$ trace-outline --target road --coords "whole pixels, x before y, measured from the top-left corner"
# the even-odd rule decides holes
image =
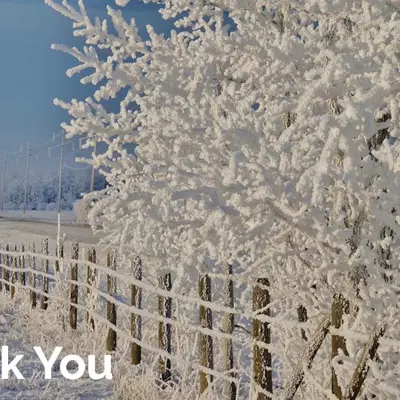
[[[43,237],[46,236],[53,238],[57,238],[57,223],[52,221],[21,220],[16,218],[0,217],[0,237],[5,238],[11,238],[20,237],[19,243],[26,234],[35,235]],[[90,227],[68,223],[62,223],[62,234],[66,234],[66,240],[73,242],[77,242],[81,244],[97,244],[101,237],[97,235],[94,235]]]

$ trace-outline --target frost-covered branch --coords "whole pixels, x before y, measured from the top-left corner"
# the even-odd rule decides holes
[[[388,275],[395,273],[394,263],[400,260],[399,236],[400,160],[399,130],[400,78],[398,71],[399,14],[393,1],[353,0],[346,1],[216,0],[207,1],[175,0],[158,2],[163,18],[171,19],[178,29],[161,36],[148,26],[149,40],[143,40],[134,20],[125,21],[123,9],[108,7],[106,20],[89,17],[81,0],[77,6],[64,1],[48,0],[48,4],[72,20],[75,34],[86,39],[83,48],[54,47],[73,55],[78,64],[67,73],[88,74],[82,78],[82,84],[93,84],[93,95],[84,101],[55,100],[57,104],[68,111],[71,121],[62,125],[70,137],[84,136],[89,139],[88,146],[100,141],[108,150],[89,161],[103,170],[112,188],[98,195],[98,201],[90,214],[93,227],[102,227],[106,242],[125,250],[134,249],[150,274],[174,273],[177,280],[176,287],[193,282],[198,273],[218,273],[225,262],[238,265],[236,273],[245,279],[268,276],[271,283],[271,297],[278,302],[276,313],[285,328],[274,346],[277,358],[285,367],[302,353],[296,310],[300,304],[307,312],[307,329],[315,329],[319,311],[330,309],[333,296],[340,292],[358,312],[347,315],[343,322],[345,328],[369,333],[397,300],[398,294]],[[318,371],[318,384],[325,385],[330,364]],[[302,365],[297,371],[294,388],[303,380],[304,370]],[[334,368],[341,382],[346,368],[344,363]],[[354,355],[354,342],[345,340],[349,358]],[[387,334],[394,338],[400,338],[394,327],[388,326]],[[109,98],[119,105],[117,111],[108,109]],[[317,390],[317,383],[310,378],[310,391]],[[120,0],[116,6],[126,6],[128,1]],[[249,293],[244,293],[242,301],[247,304]],[[308,360],[316,355],[309,348]],[[354,285],[349,290],[349,275]]]

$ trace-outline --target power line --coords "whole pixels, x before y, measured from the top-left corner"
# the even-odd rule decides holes
[[[56,138],[58,138],[62,137],[62,133],[53,133],[52,139],[49,140],[45,142],[39,143],[28,143],[27,145],[23,146],[22,145],[18,151],[7,151],[7,154],[10,156],[15,156],[21,153],[25,150],[26,150],[28,146],[32,149],[34,148],[43,147],[48,145],[51,143],[56,141]]]
[[[47,145],[53,142],[54,142],[54,138],[50,140],[43,143],[38,144],[34,144],[30,146],[32,147],[42,147]]]
[[[34,174],[35,173],[30,172],[30,176],[34,178],[35,180],[39,182],[46,183],[50,182],[55,179],[55,178],[59,176],[59,172],[56,173],[49,178],[43,179],[45,178],[40,178]]]
[[[91,146],[87,144],[88,137],[85,138],[80,138],[79,141],[79,148],[80,150],[84,149],[83,142],[83,140],[86,140],[86,148],[91,147],[95,148],[94,149],[93,152],[95,157],[97,154],[97,142],[94,143],[94,146]],[[90,184],[90,192],[93,192],[94,190],[95,171],[95,167],[96,166],[92,165],[91,179]]]
[[[74,171],[80,171],[85,170],[89,168],[92,168],[90,167],[92,166],[88,165],[84,167],[72,167],[70,166],[65,163],[64,162],[64,167],[67,169]]]
[[[16,155],[21,153],[22,152],[21,149],[19,151],[15,151],[13,152],[7,151],[7,154],[10,155]]]
[[[28,144],[20,147],[19,151],[8,151],[4,152],[4,159],[0,160],[0,164],[3,164],[3,177],[2,188],[0,196],[0,209],[3,210],[5,204],[7,188],[7,181],[9,173],[9,163],[14,164],[19,164],[19,160],[25,159],[25,175],[23,212],[26,213],[28,205],[29,178],[30,176],[38,182],[47,183],[59,176],[59,180],[57,212],[59,217],[61,206],[63,172],[64,168],[73,171],[83,171],[91,168],[90,187],[90,191],[94,191],[95,171],[95,165],[87,165],[83,167],[74,167],[65,163],[65,147],[68,143],[72,145],[72,152],[70,154],[76,158],[78,153],[85,151],[89,151],[90,148],[94,149],[94,154],[97,154],[97,142],[91,141],[89,137],[80,138],[79,143],[77,147],[73,139],[66,140],[66,133],[62,131],[59,133],[53,133],[52,138],[42,143]],[[54,160],[59,160],[60,167],[58,173],[48,179],[41,179],[31,172],[31,157],[36,156],[37,161],[41,157],[45,146],[47,146],[48,153],[48,157]],[[51,152],[59,147],[61,151],[61,157],[53,157]],[[61,137],[61,144],[49,147],[51,144],[56,142]],[[86,143],[82,144],[85,139]]]

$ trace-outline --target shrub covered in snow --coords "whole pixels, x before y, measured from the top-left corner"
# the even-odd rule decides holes
[[[74,202],[73,207],[74,214],[78,223],[86,223],[88,220],[88,213],[90,209],[90,204],[89,204],[84,200],[86,199],[79,199]]]

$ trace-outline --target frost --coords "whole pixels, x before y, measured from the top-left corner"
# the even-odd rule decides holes
[[[93,96],[84,101],[58,102],[70,115],[71,121],[62,125],[70,136],[81,136],[106,145],[107,150],[93,160],[104,172],[111,187],[100,193],[89,215],[94,228],[101,227],[107,234],[106,243],[140,255],[146,269],[156,276],[171,271],[182,281],[186,279],[193,285],[198,273],[221,274],[221,264],[228,262],[238,266],[235,274],[247,279],[267,276],[271,283],[272,297],[276,303],[272,324],[279,325],[280,335],[276,349],[283,376],[288,377],[303,351],[292,327],[298,323],[295,314],[300,303],[309,313],[308,330],[317,325],[317,316],[329,311],[335,293],[346,293],[353,311],[348,346],[353,362],[361,345],[352,343],[356,332],[367,336],[390,311],[398,292],[388,277],[388,270],[397,277],[400,254],[398,243],[400,186],[399,149],[397,142],[400,77],[398,73],[399,11],[395,2],[346,0],[338,1],[317,0],[292,2],[271,0],[195,2],[191,0],[174,0],[163,2],[160,11],[164,18],[173,18],[177,30],[164,37],[148,26],[149,41],[140,38],[135,21],[125,21],[122,12],[108,8],[108,22],[90,20],[82,3],[76,8],[64,1],[47,0],[48,4],[74,21],[74,33],[85,38],[87,47],[82,49],[56,48],[73,56],[79,64],[69,73],[84,72],[83,83],[93,83]],[[319,387],[328,388],[330,365],[325,365],[304,379],[316,399],[322,397]],[[381,396],[377,387],[385,379],[374,375],[367,378],[364,396]],[[104,99],[121,97],[120,110],[112,113]],[[400,339],[400,331],[389,325],[385,335],[395,340]],[[344,380],[351,367],[338,365],[338,372]],[[391,370],[389,362],[383,361],[380,372]],[[126,146],[133,143],[136,149],[127,152]]]

